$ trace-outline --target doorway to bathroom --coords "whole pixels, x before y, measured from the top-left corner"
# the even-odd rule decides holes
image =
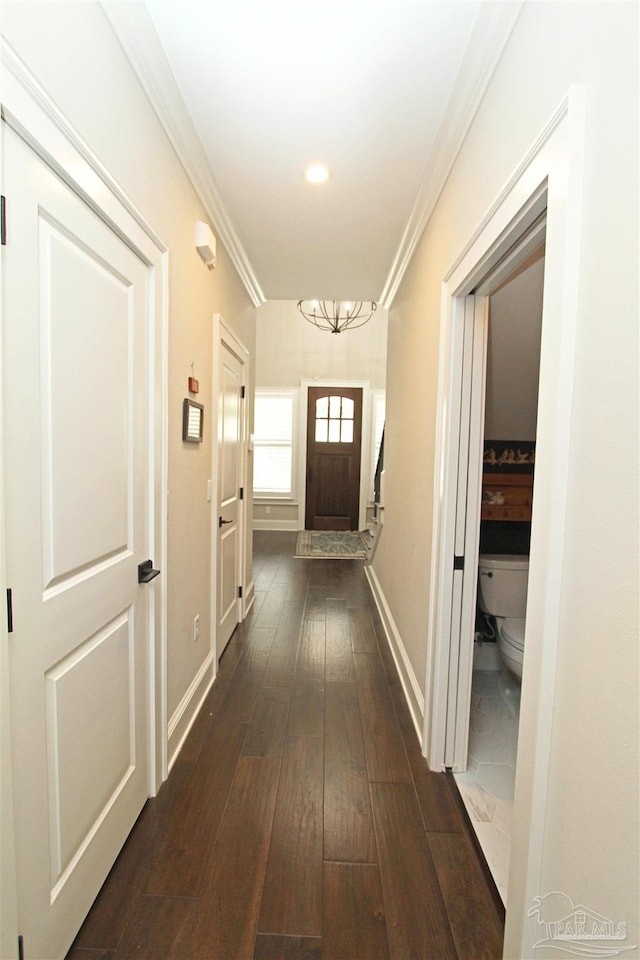
[[[443,411],[447,418],[443,448],[444,474],[442,482],[444,491],[441,527],[437,534],[437,547],[440,557],[436,603],[431,630],[438,639],[434,669],[432,724],[428,732],[427,755],[432,767],[462,772],[466,771],[475,629],[484,447],[484,432],[490,299],[513,277],[545,241],[547,194],[544,182],[520,210],[512,227],[480,261],[451,298],[451,318],[446,333],[450,342],[446,345],[447,389],[443,394]]]
[[[585,113],[583,88],[572,87],[499,191],[493,204],[473,229],[443,277],[441,309],[432,542],[427,643],[433,654],[426,664],[423,750],[432,770],[466,769],[473,654],[483,444],[481,400],[463,422],[459,411],[478,395],[478,371],[484,371],[489,290],[483,289],[484,280],[502,266],[505,280],[514,270],[513,252],[542,214],[546,213],[544,287],[535,460],[535,493],[532,511],[523,696],[520,714],[512,845],[519,855],[511,857],[509,896],[506,911],[505,942],[513,955],[521,955],[525,938],[521,919],[543,882],[541,869],[546,807],[552,773],[552,714],[547,705],[553,702],[556,678],[569,485],[569,459],[579,298],[580,234]],[[460,495],[461,460],[467,462],[468,494],[466,501]],[[467,385],[471,371],[476,375],[473,390]],[[465,350],[465,331],[471,339],[469,352]],[[462,611],[470,620],[460,630]],[[463,354],[470,365],[463,378]],[[540,240],[526,251],[529,257]],[[450,669],[455,659],[460,669]]]
[[[480,570],[475,562],[478,591],[475,619],[466,769],[454,773],[456,783],[504,904],[507,898],[521,687],[534,476],[545,252],[544,235],[545,221],[541,218],[534,231],[539,244],[495,287],[489,277],[481,289],[489,288],[487,318],[479,538]]]

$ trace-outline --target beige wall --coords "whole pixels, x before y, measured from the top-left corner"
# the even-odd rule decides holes
[[[431,565],[432,509],[441,282],[460,251],[573,83],[584,83],[587,101],[584,187],[574,393],[556,694],[542,709],[552,712],[552,758],[546,822],[536,826],[542,833],[541,895],[557,889],[604,916],[628,923],[627,956],[639,957],[638,902],[638,285],[638,8],[635,3],[526,3],[389,315],[385,524],[373,564],[418,681],[423,684],[428,652],[426,643]],[[533,956],[535,923],[525,919],[530,903],[512,901],[507,912],[507,957]],[[560,955],[537,949],[534,956]]]
[[[386,375],[387,310],[380,306],[371,320],[362,327],[337,335],[318,330],[301,316],[294,301],[277,300],[264,303],[257,310],[256,358],[256,384],[260,387],[297,387],[303,379],[323,378],[333,380],[368,380],[373,388],[384,388]]]
[[[210,634],[211,544],[210,536],[211,504],[207,502],[207,481],[212,475],[212,400],[213,313],[221,313],[251,353],[255,353],[255,311],[222,245],[218,243],[218,267],[210,273],[194,250],[195,221],[208,218],[146,97],[133,74],[98,3],[27,3],[2,4],[2,30],[12,46],[169,249],[169,334],[168,567],[163,573],[168,599],[168,715],[170,719],[207,654]],[[205,404],[204,441],[200,446],[181,442],[182,399],[186,396],[192,361],[200,387],[199,400]],[[200,641],[192,642],[192,621],[200,613]]]

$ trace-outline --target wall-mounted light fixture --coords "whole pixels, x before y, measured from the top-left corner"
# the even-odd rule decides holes
[[[216,252],[216,239],[211,229],[207,223],[200,221],[196,221],[196,249],[209,270],[214,269],[217,263]]]

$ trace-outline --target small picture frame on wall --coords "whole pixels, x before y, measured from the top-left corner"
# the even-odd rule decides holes
[[[183,400],[183,412],[182,435],[182,441],[198,443],[203,441],[203,424],[204,406],[188,398]]]

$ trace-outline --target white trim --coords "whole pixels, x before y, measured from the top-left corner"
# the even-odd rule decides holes
[[[255,307],[264,303],[266,299],[212,176],[203,147],[175,80],[163,48],[144,4],[130,4],[118,2],[102,2],[101,6],[184,169],[186,174],[203,205]]]
[[[324,379],[302,379],[300,389],[298,431],[299,447],[296,459],[297,465],[297,481],[296,488],[299,493],[299,521],[303,529],[305,525],[306,503],[306,465],[307,441],[308,387],[362,388],[362,415],[358,530],[366,529],[366,512],[370,497],[369,485],[367,481],[366,468],[371,459],[371,389],[369,380],[334,380]]]
[[[429,646],[435,658],[427,664],[424,743],[431,768],[438,769],[442,766],[443,710],[436,691],[450,639],[443,618],[448,594],[447,535],[456,498],[450,475],[451,450],[455,442],[455,424],[448,411],[453,385],[452,366],[455,354],[451,326],[460,298],[471,292],[531,223],[537,205],[547,197],[547,229],[536,460],[523,685],[514,812],[513,849],[518,851],[511,861],[504,956],[531,956],[535,934],[526,910],[542,887],[542,859],[551,749],[552,709],[555,681],[563,560],[565,509],[568,485],[569,451],[580,252],[584,142],[585,94],[581,87],[572,87],[449,271],[443,283],[436,461],[439,466],[434,489],[434,521],[431,595],[434,599],[429,619]]]
[[[167,727],[168,699],[168,679],[167,674],[168,652],[167,619],[168,534],[169,458],[168,428],[169,416],[169,255],[168,250],[163,256],[162,287],[162,324],[160,357],[157,357],[156,382],[160,384],[159,395],[162,408],[161,422],[157,427],[155,444],[161,460],[160,467],[159,502],[156,507],[159,526],[156,523],[154,553],[159,559],[164,576],[165,587],[160,604],[160,622],[156,624],[156,640],[154,664],[156,683],[156,715],[154,727],[156,733],[155,756],[155,793],[168,775],[168,745],[166,737],[157,735],[157,731],[164,731]]]
[[[487,88],[522,9],[522,0],[512,2],[483,5],[473,30],[462,64],[435,140],[433,149],[425,164],[425,174],[391,269],[379,298],[381,305],[390,308],[424,230],[430,218]]]
[[[13,957],[16,953],[18,938],[18,918],[13,806],[12,760],[10,724],[9,643],[8,629],[5,616],[0,616],[0,957]],[[4,417],[3,410],[4,398],[3,375],[4,366],[3,353],[3,337],[0,337],[0,534],[0,596],[5,597],[8,584],[6,578],[4,466]],[[0,257],[0,315],[4,304],[3,283],[4,257]],[[0,170],[4,170],[4,138],[0,129]]]
[[[211,174],[202,144],[188,112],[153,24],[143,4],[125,4],[103,1],[101,6],[173,146],[195,190],[204,206],[255,306],[262,304],[266,299]],[[431,153],[425,164],[423,182],[379,300],[386,307],[390,306],[424,229],[429,219],[523,6],[522,0],[513,0],[509,3],[486,5],[480,11]]]
[[[404,694],[419,742],[422,747],[422,735],[424,720],[424,698],[399,631],[395,622],[379,581],[373,568],[366,564],[364,570],[381,619],[388,645],[393,657]]]
[[[253,530],[282,531],[296,531],[303,528],[298,520],[258,519],[253,519]]]
[[[167,732],[167,738],[169,759],[168,768],[170,772],[199,713],[203,703],[214,682],[215,664],[213,655],[210,651],[192,681],[169,721]],[[196,705],[187,717],[184,723],[182,722],[190,707],[196,701]]]
[[[253,498],[254,504],[258,506],[297,507],[299,506],[298,501],[295,497],[286,497],[288,496],[279,497],[276,495],[261,496],[263,495],[254,495]],[[296,396],[296,403],[298,398]]]
[[[445,610],[450,609],[452,573],[450,563],[455,525],[455,485],[458,439],[452,433],[453,425],[459,421],[459,397],[454,388],[457,351],[461,348],[455,333],[460,330],[464,308],[460,300],[489,274],[516,240],[542,213],[547,202],[547,179],[551,165],[561,165],[559,156],[554,155],[550,146],[567,115],[570,99],[566,96],[540,135],[512,174],[446,274],[442,286],[435,462],[438,466],[434,475],[434,524],[432,542],[434,561],[431,570],[430,594],[436,601],[430,605],[428,628],[429,647],[433,652],[433,659],[427,663],[425,725],[426,754],[432,769],[442,769],[444,765],[445,728],[443,698],[447,696],[446,666],[449,658],[442,646],[442,638],[449,635]]]
[[[102,216],[111,212],[112,204],[96,182],[93,188],[87,178],[81,185],[77,179],[77,154],[104,185],[120,207],[126,210],[160,252],[167,252],[166,246],[96,155],[70,124],[53,101],[18,56],[4,37],[0,34],[0,61],[8,73],[3,76],[2,102],[2,116],[16,132],[87,202]],[[122,231],[115,220],[109,223],[121,235]],[[42,146],[46,139],[47,150]],[[72,158],[76,160],[75,167],[72,163]]]

